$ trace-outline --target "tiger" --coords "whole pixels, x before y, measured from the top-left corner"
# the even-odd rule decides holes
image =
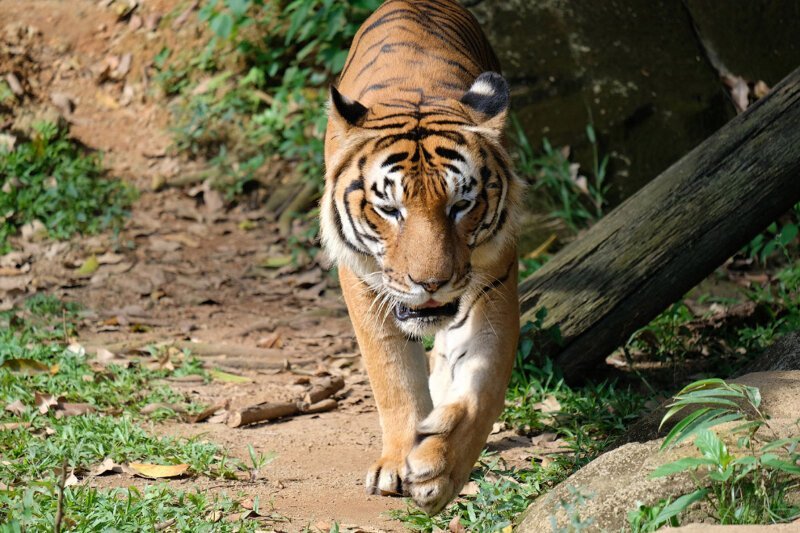
[[[517,229],[523,185],[513,171],[503,136],[510,98],[508,84],[501,74],[498,60],[475,18],[455,0],[387,0],[365,21],[355,35],[342,70],[330,89],[324,149],[325,185],[320,207],[320,235],[325,250],[335,265],[378,410],[382,435],[382,456],[366,471],[366,494],[408,496],[425,512],[434,515],[456,496],[468,478],[501,411],[513,367],[520,328],[520,313],[517,292]],[[434,336],[433,348],[427,354],[421,339]]]

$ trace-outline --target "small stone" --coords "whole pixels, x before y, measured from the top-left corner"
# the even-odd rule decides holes
[[[55,107],[59,109],[64,115],[69,115],[74,112],[75,105],[73,100],[67,95],[63,93],[57,92],[53,92],[50,96],[51,101]]]

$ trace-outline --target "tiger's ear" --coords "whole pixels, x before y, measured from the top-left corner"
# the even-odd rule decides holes
[[[493,72],[484,72],[478,76],[466,94],[462,97],[460,101],[478,126],[482,129],[492,130],[498,135],[503,129],[510,100],[508,83],[500,74]]]
[[[357,101],[351,99],[343,95],[332,85],[330,87],[330,98],[331,102],[329,116],[332,121],[338,122],[347,129],[350,127],[356,127],[360,125],[368,112],[367,108]]]

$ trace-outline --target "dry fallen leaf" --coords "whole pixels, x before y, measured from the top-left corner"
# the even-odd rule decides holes
[[[14,373],[29,375],[42,373],[51,372],[51,367],[39,361],[23,358],[18,359],[8,359],[4,361],[0,368],[4,368]]]
[[[223,411],[229,407],[230,402],[231,401],[227,400],[220,404],[214,405],[207,408],[199,414],[192,416],[188,417],[188,421],[192,423],[197,423],[205,421],[209,419],[216,413],[219,411]]]
[[[753,89],[754,96],[759,99],[762,98],[768,94],[770,90],[768,85],[762,80],[759,80],[755,85]]]
[[[34,220],[21,226],[20,231],[21,235],[24,240],[34,242],[42,240],[46,238],[48,234],[47,229],[43,222],[35,218]]]
[[[99,476],[107,474],[120,474],[124,472],[122,465],[116,463],[108,456],[101,464],[96,466],[90,473],[91,476]]]
[[[99,265],[112,265],[121,263],[124,260],[125,256],[121,254],[117,254],[109,252],[108,252],[96,257],[96,259]]]
[[[15,401],[6,405],[5,410],[6,410],[16,415],[20,416],[24,414],[27,409],[25,405],[19,400],[15,400]]]
[[[554,442],[557,438],[557,434],[550,432],[546,432],[535,436],[531,438],[531,443],[535,446],[545,446],[549,443]]]
[[[75,342],[71,343],[67,346],[67,351],[79,356],[83,356],[85,353],[85,349],[80,343]]]
[[[279,349],[283,347],[283,344],[281,334],[278,332],[273,332],[271,334],[261,338],[257,341],[256,345],[260,348],[275,348]]]
[[[128,466],[135,471],[136,474],[142,477],[157,479],[155,478],[165,478],[181,476],[188,470],[189,466],[188,464],[165,465],[160,465],[145,463],[129,463]]]
[[[229,373],[217,369],[213,369],[209,371],[209,375],[215,380],[230,383],[250,383],[252,380],[249,378]]]
[[[72,416],[77,416],[95,412],[96,410],[92,405],[85,403],[80,403],[58,402],[56,406],[56,418],[60,418]]]
[[[114,110],[120,108],[119,104],[116,99],[107,93],[101,90],[96,92],[96,99],[99,104],[108,109]]]
[[[41,414],[47,414],[51,407],[54,407],[58,405],[58,398],[52,395],[35,392],[35,398],[34,402],[36,406]]]
[[[552,395],[548,395],[543,400],[532,405],[532,409],[540,411],[544,413],[556,413],[561,411],[561,405],[559,401]]]
[[[448,531],[451,533],[466,533],[467,529],[460,523],[460,518],[457,514],[448,524]]]
[[[459,493],[459,496],[464,496],[475,495],[479,493],[479,487],[475,481],[471,481],[465,484]]]
[[[31,424],[26,422],[12,422],[0,424],[0,431],[7,431],[30,427]]]

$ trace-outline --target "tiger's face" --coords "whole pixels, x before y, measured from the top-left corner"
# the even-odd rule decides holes
[[[365,288],[379,295],[377,312],[391,314],[403,332],[416,337],[433,333],[453,319],[463,302],[474,296],[479,287],[491,281],[486,274],[497,251],[509,241],[509,211],[515,207],[519,186],[508,168],[506,155],[499,141],[506,106],[493,114],[464,103],[468,100],[424,102],[408,110],[400,103],[379,104],[367,109],[333,91],[331,115],[338,113],[344,120],[334,140],[340,153],[330,154],[326,192],[323,202],[323,239],[333,256],[349,265],[365,283]],[[477,85],[485,97],[502,90],[507,103],[507,87],[497,74]]]

